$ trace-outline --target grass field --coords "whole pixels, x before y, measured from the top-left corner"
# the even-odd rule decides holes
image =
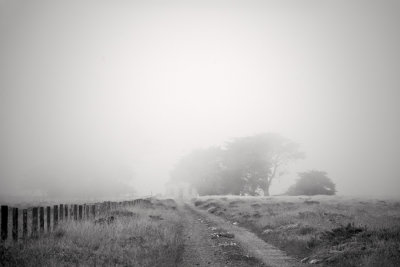
[[[79,222],[73,221],[64,222],[53,232],[37,239],[32,238],[25,241],[1,245],[0,252],[0,263],[5,266],[175,266],[179,260],[183,247],[181,222],[176,207],[176,203],[172,200],[160,200],[153,199],[140,205],[124,209],[118,209],[103,215],[95,221],[83,221]]]
[[[400,202],[393,200],[378,200],[323,196],[305,197],[230,197],[201,197],[193,200],[194,205],[209,212],[227,219],[251,230],[264,240],[275,245],[299,261],[306,263],[317,263],[327,266],[400,266]]]

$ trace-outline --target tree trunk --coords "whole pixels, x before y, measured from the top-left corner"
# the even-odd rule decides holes
[[[264,190],[264,196],[270,196],[269,191],[270,184],[268,182]]]
[[[264,191],[264,196],[270,196],[269,191],[270,186],[272,181],[276,174],[277,169],[279,165],[276,162],[273,167],[273,171],[272,172],[271,177],[267,177],[267,181]]]

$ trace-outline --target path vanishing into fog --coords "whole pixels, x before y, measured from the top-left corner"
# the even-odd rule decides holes
[[[277,266],[281,267],[298,266],[302,266],[286,255],[286,254],[275,247],[265,242],[252,233],[245,229],[203,210],[199,210],[190,204],[181,204],[180,208],[183,224],[184,248],[179,266],[232,266],[268,266],[273,267]]]

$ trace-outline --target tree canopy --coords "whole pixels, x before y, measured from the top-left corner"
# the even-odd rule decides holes
[[[268,133],[246,137],[238,138],[226,143],[224,147],[214,147],[202,150],[197,150],[185,156],[180,160],[171,173],[171,177],[172,181],[184,181],[188,182],[197,190],[200,195],[213,194],[218,194],[255,195],[261,192],[265,195],[269,195],[269,189],[272,182],[277,176],[278,170],[291,161],[305,157],[297,144],[286,138],[276,134]]]

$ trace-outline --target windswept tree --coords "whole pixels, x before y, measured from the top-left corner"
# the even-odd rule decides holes
[[[289,188],[287,194],[290,195],[334,195],[336,192],[335,184],[332,181],[327,175],[327,173],[323,171],[312,170],[307,172],[302,172],[298,174],[300,178],[296,182],[294,185]]]
[[[214,147],[203,150],[196,150],[182,158],[171,172],[171,181],[183,181],[188,183],[195,188],[200,195],[214,194],[255,195],[261,193],[265,195],[269,195],[269,189],[273,180],[279,176],[277,171],[282,171],[283,167],[290,162],[304,157],[297,144],[288,139],[276,134],[267,133],[248,137],[239,138],[227,143],[224,148]]]
[[[264,195],[269,196],[269,190],[273,180],[279,177],[278,172],[280,172],[284,166],[293,161],[304,157],[304,153],[299,150],[299,145],[296,143],[280,135],[271,133],[266,133],[247,137],[238,138],[231,142],[227,143],[225,151],[224,160],[225,168],[230,171],[231,175],[234,180],[242,180],[244,185],[242,193],[254,195],[258,189],[263,189]]]

